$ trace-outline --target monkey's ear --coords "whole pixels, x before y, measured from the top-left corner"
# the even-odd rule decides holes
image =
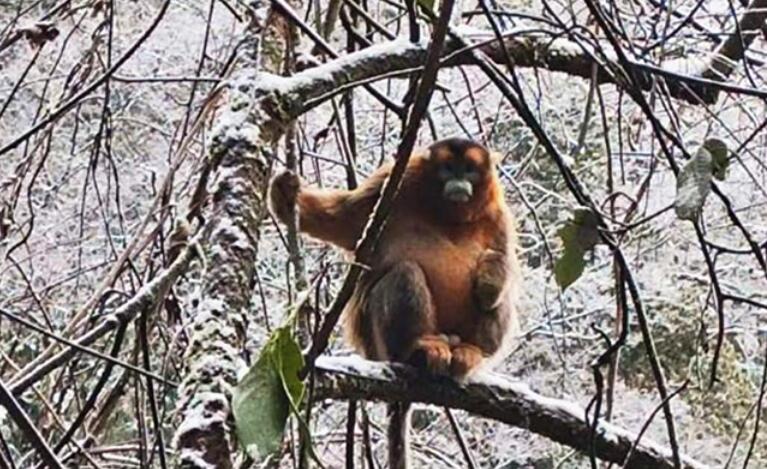
[[[499,152],[495,151],[490,151],[489,153],[490,161],[493,166],[497,166],[500,165],[503,160],[503,156],[504,155]]]
[[[418,148],[414,150],[413,156],[415,156],[423,158],[423,160],[429,161],[429,160],[433,159],[435,153],[431,147],[426,147],[428,148]]]

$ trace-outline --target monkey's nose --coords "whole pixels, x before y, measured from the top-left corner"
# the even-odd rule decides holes
[[[465,180],[459,179],[451,179],[446,182],[444,189],[444,197],[448,200],[453,202],[462,203],[468,202],[472,196],[473,190],[471,183]]]

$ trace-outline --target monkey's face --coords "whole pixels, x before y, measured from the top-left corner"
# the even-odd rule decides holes
[[[491,165],[489,153],[485,148],[473,141],[460,139],[450,139],[435,143],[430,148],[430,159],[433,165],[433,170],[440,188],[442,198],[447,201],[458,204],[467,204],[478,193],[487,180]]]

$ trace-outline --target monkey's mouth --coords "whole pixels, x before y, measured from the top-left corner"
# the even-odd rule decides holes
[[[444,187],[443,194],[448,201],[459,203],[465,203],[470,200],[473,192],[472,184],[468,181],[460,179],[451,179],[446,182]]]

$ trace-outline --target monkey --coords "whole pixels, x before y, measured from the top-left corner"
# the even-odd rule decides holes
[[[481,144],[468,139],[450,138],[433,143],[424,151],[414,153],[408,161],[402,183],[371,260],[343,314],[346,340],[367,359],[410,363],[434,375],[444,375],[461,380],[504,355],[510,332],[516,327],[516,306],[521,276],[517,253],[516,222],[505,200],[491,152]],[[308,187],[293,172],[285,171],[273,179],[268,194],[270,207],[276,218],[284,223],[297,216],[298,229],[312,237],[331,243],[348,252],[353,252],[393,166],[390,162],[383,165],[353,190],[323,189]],[[408,403],[390,404],[389,450],[390,468],[407,468]]]

